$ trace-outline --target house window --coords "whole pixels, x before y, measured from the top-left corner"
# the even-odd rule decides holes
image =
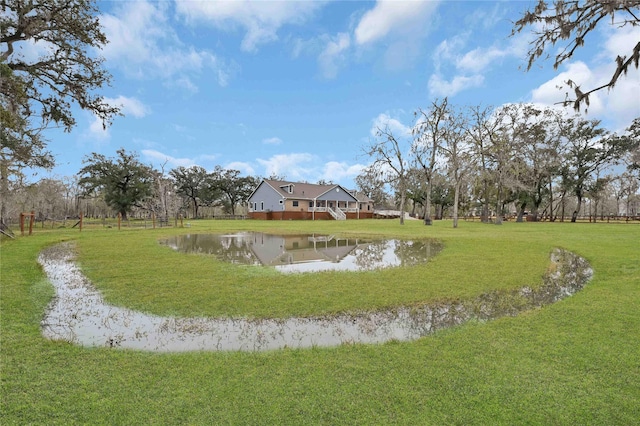
[[[283,200],[279,200],[279,204],[283,204]]]
[[[296,200],[292,201],[293,208],[294,207],[298,207],[298,202],[299,201]]]
[[[263,211],[264,209],[264,202],[261,202],[261,206],[260,210]]]
[[[309,207],[312,208],[313,208],[313,201],[310,201],[309,203]]]

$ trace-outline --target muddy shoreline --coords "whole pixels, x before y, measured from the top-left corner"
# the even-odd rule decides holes
[[[328,347],[354,343],[377,344],[393,340],[408,341],[428,335],[440,329],[461,324],[470,320],[485,321],[504,316],[514,316],[521,312],[554,303],[581,290],[594,274],[586,260],[568,251],[556,249],[551,253],[551,263],[542,285],[534,289],[528,287],[506,292],[490,292],[473,299],[408,307],[397,307],[392,310],[323,317],[254,320],[241,318],[181,318],[157,316],[107,304],[100,294],[74,263],[73,243],[62,243],[43,250],[38,259],[55,290],[55,295],[46,312],[41,324],[43,335],[48,339],[65,341],[88,347],[106,347],[163,352],[206,351],[258,351],[288,348]]]

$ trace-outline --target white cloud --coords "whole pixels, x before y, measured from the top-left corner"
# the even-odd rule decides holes
[[[340,162],[330,161],[325,164],[320,178],[326,181],[339,182],[345,179],[353,180],[366,166],[361,164],[350,165],[344,162]]]
[[[473,12],[465,17],[465,24],[468,26],[476,26],[480,25],[484,30],[489,30],[505,19],[508,9],[504,7],[504,4],[500,2],[496,2],[491,10],[487,6],[491,3],[487,2],[483,3],[484,7],[480,7]]]
[[[468,31],[457,35],[449,39],[446,39],[439,43],[433,54],[434,66],[437,72],[438,71],[449,63],[454,62],[458,56],[460,51],[465,45],[469,36]]]
[[[110,105],[121,106],[121,112],[126,116],[130,115],[136,118],[141,118],[149,114],[149,108],[137,99],[123,96],[119,96],[118,98],[103,98]]]
[[[174,79],[169,79],[165,81],[164,86],[169,88],[174,87],[181,89],[193,94],[197,93],[199,91],[198,87],[194,84],[190,78],[186,76],[182,76]]]
[[[496,47],[492,47],[488,48],[478,48],[468,52],[456,61],[456,67],[464,71],[468,71],[474,73],[482,72],[489,65],[497,60],[502,58],[508,55],[508,50],[500,49]]]
[[[406,137],[410,136],[412,131],[411,126],[406,126],[396,118],[392,118],[388,113],[382,113],[372,120],[372,126],[370,130],[370,134],[375,137],[380,129],[381,130],[388,129],[391,133],[397,137]]]
[[[107,104],[119,107],[122,114],[136,118],[142,118],[151,112],[142,102],[137,99],[123,96],[119,96],[118,98],[111,98],[105,97],[104,100]],[[93,119],[89,127],[89,137],[102,141],[109,139],[110,135],[109,128],[104,128],[102,120],[96,116],[92,115]],[[116,118],[115,120],[123,119],[121,118]]]
[[[321,160],[317,156],[307,153],[291,153],[274,155],[268,159],[256,159],[257,163],[261,165],[264,169],[262,176],[268,176],[273,175],[284,176],[287,180],[296,181],[316,182],[320,180],[330,181],[348,186],[349,187],[353,186],[353,180],[361,171],[366,166],[359,164],[349,164],[345,162],[329,161],[323,164]],[[254,174],[254,168],[250,165],[246,163],[238,163],[234,168],[239,170],[246,170],[248,174]],[[244,169],[240,169],[240,166],[246,167]]]
[[[200,74],[204,70],[213,71],[219,85],[224,86],[228,84],[229,74],[233,73],[235,65],[228,66],[210,51],[197,49],[192,46],[185,45],[171,27],[168,16],[170,12],[168,3],[160,2],[141,1],[119,3],[114,14],[105,14],[100,17],[100,21],[109,42],[101,52],[109,62],[115,64],[130,75],[139,78],[161,77],[170,83],[193,92],[195,87],[190,77]]]
[[[569,80],[577,84],[583,93],[606,84],[610,81],[616,66],[613,61],[616,56],[628,55],[640,37],[640,27],[618,27],[614,25],[604,25],[598,32],[603,38],[598,46],[598,38],[591,38],[590,43],[576,51],[576,58],[583,58],[583,60],[574,59],[563,63],[560,72],[554,77],[531,91],[531,101],[545,105],[555,105],[568,99],[575,99],[575,91],[565,83]],[[620,77],[614,88],[610,90],[604,89],[591,93],[589,97],[589,105],[583,104],[580,111],[588,117],[602,119],[606,126],[616,131],[621,131],[636,117],[640,116],[640,73],[635,69],[630,69],[628,74]],[[572,105],[565,109],[573,112]]]
[[[110,138],[109,127],[105,128],[101,119],[94,115],[93,114],[93,119],[89,126],[89,132],[88,136],[93,140],[104,141]]]
[[[620,78],[614,88],[610,90],[603,89],[589,95],[589,105],[582,105],[581,110],[586,116],[607,120],[614,130],[621,130],[630,124],[632,120],[640,115],[640,75],[636,72]],[[563,101],[567,98],[576,99],[573,89],[567,86],[566,82],[570,80],[578,84],[583,91],[587,91],[605,84],[610,80],[614,68],[613,64],[597,67],[592,69],[585,63],[579,61],[567,65],[563,71],[531,92],[531,101],[547,105],[553,105]]]
[[[458,75],[454,76],[449,82],[437,74],[433,74],[430,78],[428,83],[429,93],[433,96],[445,97],[454,95],[464,90],[475,87],[481,86],[484,82],[484,77],[481,75],[474,75],[470,76]]]
[[[213,2],[204,1],[190,1],[176,0],[176,11],[190,22],[204,22],[225,30],[233,30],[238,27],[242,28],[246,33],[241,45],[242,51],[255,52],[259,45],[268,43],[278,39],[278,32],[281,27],[288,24],[299,25],[304,23],[326,2],[312,1],[256,1],[244,0]]]
[[[279,145],[283,142],[282,141],[280,138],[276,137],[272,137],[264,139],[262,141],[263,144],[272,145]]]
[[[411,1],[378,0],[374,8],[365,13],[355,29],[355,39],[357,44],[363,45],[375,42],[386,37],[391,34],[413,35],[415,37],[428,29],[430,20],[429,17],[437,8],[439,1],[423,1],[419,2]]]
[[[307,180],[312,180],[309,178],[315,174],[314,169],[317,164],[317,159],[314,155],[307,153],[292,153],[290,154],[281,154],[275,155],[268,159],[257,159],[256,161],[264,167],[264,176],[276,175],[285,176],[290,180],[294,181],[298,180],[302,181]]]
[[[338,72],[339,67],[345,60],[345,51],[348,50],[351,44],[351,39],[348,33],[340,33],[328,41],[323,52],[319,55],[318,60],[322,73],[325,78],[335,78]]]
[[[525,58],[528,45],[528,34],[518,34],[508,39],[507,43],[495,43],[488,47],[478,47],[464,52],[465,47],[473,38],[470,32],[464,32],[449,39],[443,40],[435,50],[433,56],[435,72],[431,76],[428,84],[430,96],[451,96],[468,89],[484,85],[484,76],[490,68],[502,65],[503,60],[509,58]]]

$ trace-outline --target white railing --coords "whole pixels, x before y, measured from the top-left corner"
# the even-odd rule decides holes
[[[327,207],[310,207],[306,210],[309,212],[314,212],[312,211],[319,212],[327,212],[329,208]],[[350,207],[348,208],[340,208],[335,210],[342,210],[340,211],[351,213],[357,212],[360,210],[357,208]]]
[[[328,210],[327,210],[335,220],[346,220],[346,215],[342,210],[338,209],[334,210],[333,208],[328,208]]]

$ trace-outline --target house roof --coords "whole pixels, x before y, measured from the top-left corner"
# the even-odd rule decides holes
[[[286,181],[272,180],[265,179],[264,182],[270,186],[284,198],[286,199],[291,198],[312,200],[317,198],[329,191],[337,187],[341,189],[355,198],[353,194],[337,184],[323,185]],[[293,187],[293,191],[289,193],[287,188],[292,185]]]
[[[348,190],[337,184],[322,185],[299,182],[263,179],[247,199],[251,199],[260,186],[264,184],[268,185],[284,199],[304,199],[313,200],[319,197],[337,187],[341,189],[359,202],[364,202],[369,203],[374,201],[363,193],[352,190]],[[293,185],[293,191],[288,193],[288,187]]]
[[[353,191],[349,191],[351,195],[352,195],[359,201],[357,202],[369,203],[375,201],[362,192],[354,190]]]

